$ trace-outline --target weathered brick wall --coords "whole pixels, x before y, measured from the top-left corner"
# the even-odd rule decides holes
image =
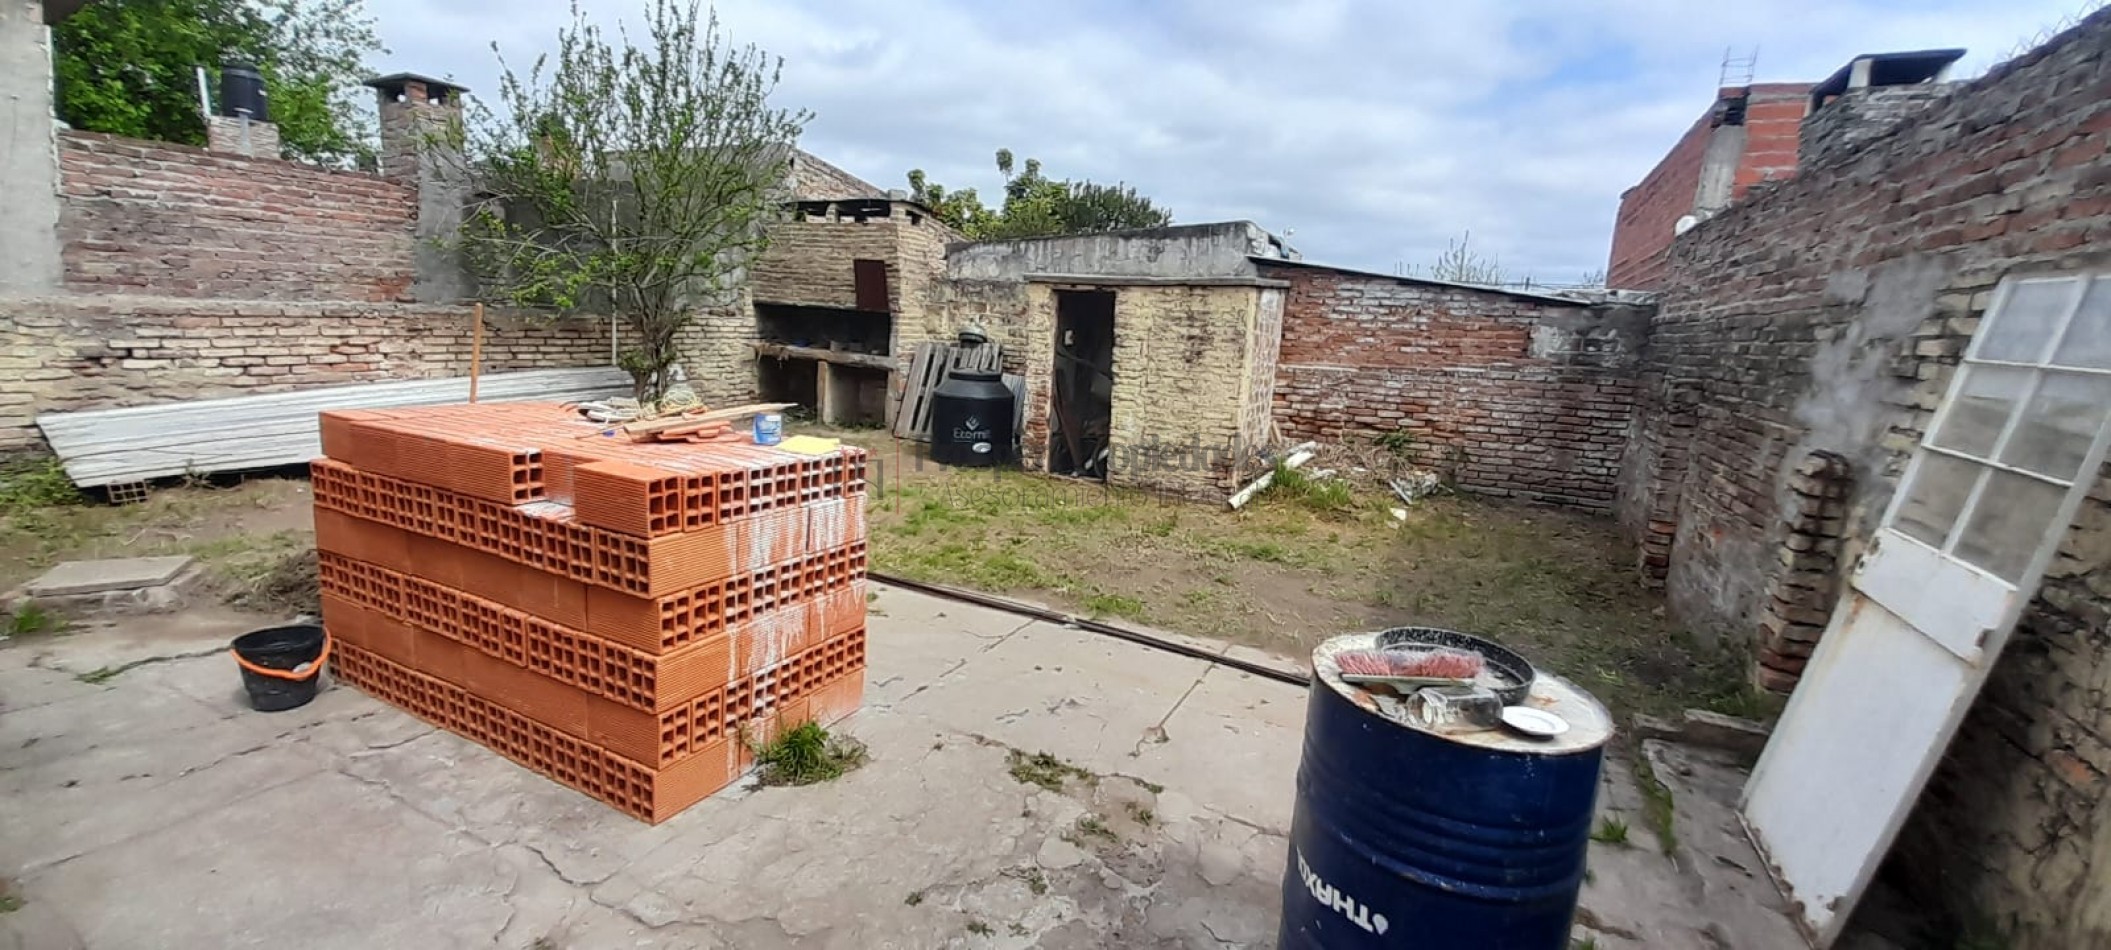
[[[188,147],[67,131],[60,136],[62,206],[60,224],[65,285],[75,291],[243,299],[385,302],[407,299],[412,285],[416,191],[404,184],[361,173],[325,170],[272,158],[253,159]]]
[[[471,345],[470,312],[467,308],[387,304],[312,304],[85,295],[0,300],[0,449],[23,448],[41,441],[32,424],[35,414],[245,395],[377,380],[467,375]],[[609,335],[606,320],[526,318],[489,314],[482,353],[485,372],[607,365]]]
[[[1669,510],[1677,522],[1666,578],[1673,610],[1689,627],[1719,630],[1749,645],[1773,583],[1788,569],[1794,466],[1816,450],[1839,456],[1852,474],[1845,539],[1830,568],[1844,577],[1893,492],[1904,460],[1928,423],[2001,277],[2111,268],[2111,251],[2098,240],[2111,231],[2111,13],[2099,13],[2046,46],[2000,68],[1848,155],[1758,192],[1674,243],[1670,281],[1653,331],[1644,429],[1686,447],[1685,464],[1640,473],[1622,500],[1626,524]],[[2111,486],[2100,483],[2065,539],[2062,553],[1930,786],[1896,852],[1918,905],[1960,917],[1993,919],[2020,950],[2111,945],[2111,897],[2097,856],[2111,853],[2111,819],[2101,782],[2111,767],[2111,723],[2103,718],[2103,684],[2111,681]],[[1663,434],[1683,417],[1691,436]]]
[[[795,151],[792,161],[792,184],[795,200],[819,200],[885,197],[886,191],[805,151]]]
[[[1443,471],[1460,488],[1491,495],[1512,496],[1599,510],[1609,509],[1636,393],[1634,370],[1643,342],[1644,316],[1539,298],[1310,267],[1262,264],[1263,275],[1289,281],[1274,399],[1278,428],[1289,439],[1372,439],[1396,431],[1410,435],[1415,463]]]
[[[1872,87],[1852,90],[1830,101],[1804,118],[1800,128],[1800,149],[1803,160],[1812,164],[1827,164],[1843,159],[1868,140],[1888,133],[1891,127],[1937,102],[1957,87],[1955,83],[1925,83],[1905,86]]]
[[[798,220],[780,222],[770,228],[770,244],[749,271],[749,292],[756,302],[843,308],[855,308],[854,260],[881,260],[888,263],[890,309],[897,309],[900,291],[897,229],[906,222],[890,217],[860,221]]]

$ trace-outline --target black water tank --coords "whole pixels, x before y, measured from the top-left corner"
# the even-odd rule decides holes
[[[931,458],[940,464],[963,466],[990,466],[1008,462],[1013,452],[1015,411],[1013,394],[997,372],[955,371],[935,389],[930,413]]]
[[[255,121],[269,121],[268,106],[264,80],[256,66],[245,61],[229,60],[223,64],[220,77],[220,114],[229,117],[247,117]]]

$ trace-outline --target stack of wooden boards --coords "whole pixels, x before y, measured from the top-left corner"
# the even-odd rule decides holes
[[[806,456],[750,444],[631,442],[605,437],[558,405],[484,404],[322,414],[323,457],[312,464],[324,623],[335,640],[333,666],[340,679],[641,819],[660,822],[733,781],[753,765],[754,749],[794,724],[839,720],[856,709],[862,696],[866,613],[865,452],[854,447]]]

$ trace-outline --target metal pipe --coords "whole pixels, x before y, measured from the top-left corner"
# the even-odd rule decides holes
[[[1311,684],[1308,676],[1226,656],[1138,631],[973,591],[916,581],[868,570],[868,577],[874,581],[1049,622],[1072,626],[1097,634],[1112,637],[1154,649],[1229,667],[1247,673],[1303,688]]]

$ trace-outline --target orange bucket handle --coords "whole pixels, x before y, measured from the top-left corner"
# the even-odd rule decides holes
[[[244,670],[263,676],[292,681],[305,681],[320,673],[322,667],[329,656],[335,639],[326,632],[322,648],[318,655],[310,664],[310,668],[306,673],[269,668],[254,664],[242,657],[239,652],[231,648],[230,652]]]

